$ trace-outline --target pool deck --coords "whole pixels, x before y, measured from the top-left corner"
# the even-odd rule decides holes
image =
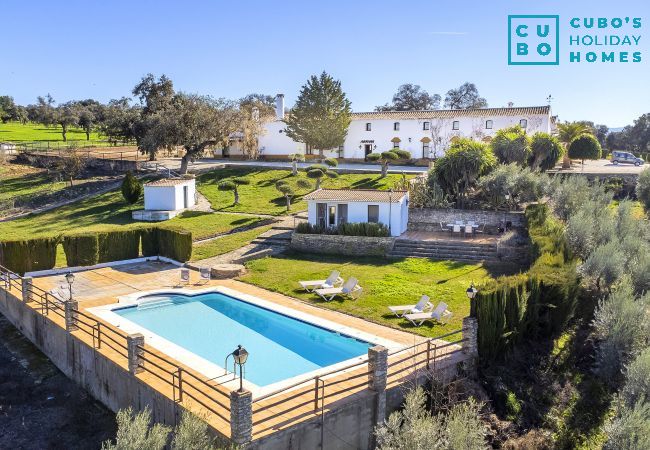
[[[92,315],[88,308],[117,303],[117,297],[154,290],[179,288],[197,290],[221,286],[320,318],[337,323],[410,347],[414,346],[413,357],[409,357],[409,352],[389,356],[389,366],[394,361],[388,375],[388,387],[396,387],[412,380],[415,373],[423,363],[422,349],[426,339],[420,336],[370,322],[338,312],[320,308],[287,296],[234,280],[200,280],[199,273],[191,271],[190,284],[180,285],[180,268],[168,263],[148,261],[76,272],[73,293],[74,298],[79,304],[79,311]],[[322,411],[314,407],[314,381],[283,390],[283,391],[258,401],[253,398],[253,438],[257,439],[300,422],[320,417]],[[321,405],[325,412],[357,396],[375,395],[367,388],[367,365],[362,365],[334,375],[327,379],[328,387],[327,399]],[[222,417],[209,413],[195,402],[183,400],[183,406],[204,416],[210,425],[226,436],[230,436],[229,410],[224,407]],[[64,273],[33,278],[33,284],[47,291],[54,289],[67,290]],[[462,361],[462,355],[457,352],[459,345],[437,350],[438,367],[451,367]],[[146,371],[136,376],[164,395],[176,399],[172,386]],[[127,370],[127,365],[123,355],[102,346],[101,353]],[[196,398],[205,399],[215,395],[206,388],[203,392],[195,392]],[[214,389],[219,391],[227,399],[230,389],[215,383]],[[179,367],[200,376],[194,369],[177,362]],[[170,359],[170,357],[146,344],[148,350]],[[108,324],[97,318],[103,326]],[[448,344],[444,341],[439,341],[441,345]],[[446,352],[454,353],[445,357]],[[352,375],[354,379],[346,380]]]

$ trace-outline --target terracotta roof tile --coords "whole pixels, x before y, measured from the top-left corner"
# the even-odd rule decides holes
[[[360,112],[352,113],[352,119],[424,119],[428,118],[445,119],[449,119],[462,117],[513,116],[542,115],[546,115],[550,113],[550,106],[517,107],[491,108],[466,109],[462,110],[445,110],[447,109],[433,110],[401,111],[382,111]]]
[[[184,184],[194,180],[191,178],[170,178],[168,179],[162,179],[150,182],[145,184],[145,186],[150,187],[165,187],[179,185]]]
[[[402,198],[408,194],[408,191],[393,191],[391,196],[390,191],[386,190],[356,189],[319,189],[308,194],[303,197],[306,200],[340,201],[359,202],[375,202],[388,203],[390,198],[393,204],[399,202]]]

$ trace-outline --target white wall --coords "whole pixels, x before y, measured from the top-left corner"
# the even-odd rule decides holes
[[[184,209],[184,186],[188,186],[188,196],[189,208],[195,205],[195,180],[186,180],[188,182],[171,186],[144,186],[145,210],[164,211],[172,211]]]
[[[550,115],[539,114],[526,116],[460,117],[455,119],[365,119],[361,118],[352,120],[346,138],[342,157],[350,159],[365,159],[364,141],[370,141],[374,152],[389,151],[393,146],[392,139],[396,137],[401,139],[400,148],[409,151],[413,158],[434,157],[443,156],[452,138],[456,136],[473,138],[479,140],[492,136],[500,129],[519,124],[521,119],[527,119],[527,133],[531,135],[539,131],[550,133],[551,129]],[[298,152],[305,153],[305,145],[294,141],[286,136],[284,122],[274,121],[266,124],[266,133],[259,138],[263,156],[284,155]],[[423,144],[420,140],[426,136],[439,142],[436,146],[433,142],[429,143],[430,151],[429,155],[423,155]],[[325,156],[338,157],[337,149],[325,152]],[[453,130],[453,120],[459,121],[459,130]],[[487,119],[492,121],[492,129],[485,129]],[[430,122],[430,130],[424,130],[423,122]],[[400,123],[399,132],[393,129],[395,121]],[[366,123],[371,123],[371,131],[366,131]]]
[[[308,200],[308,222],[313,225],[317,225],[317,203],[327,203],[327,207],[336,206],[339,204],[348,204],[348,222],[368,222],[368,205],[379,205],[379,222],[387,226],[390,222],[391,236],[398,236],[406,231],[408,223],[408,196],[404,196],[399,203],[392,203],[392,207],[389,203],[369,202],[340,202]],[[389,222],[389,213],[392,218]],[[336,220],[338,221],[338,215]]]

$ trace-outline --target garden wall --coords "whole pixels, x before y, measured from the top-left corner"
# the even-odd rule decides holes
[[[426,208],[411,208],[409,211],[409,220],[408,229],[415,231],[440,231],[440,221],[444,224],[451,223],[457,220],[468,221],[474,221],[479,224],[485,223],[486,227],[491,228],[497,227],[504,219],[511,222],[513,227],[524,227],[526,223],[524,213],[522,212],[505,212],[481,210],[438,209]]]
[[[351,256],[384,256],[393,248],[395,238],[385,237],[374,237],[356,236],[313,234],[299,234],[294,232],[291,241],[290,248],[300,252],[322,254],[342,255]]]

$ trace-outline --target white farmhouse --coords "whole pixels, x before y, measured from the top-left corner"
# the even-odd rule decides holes
[[[196,202],[196,190],[194,178],[172,178],[168,179],[162,179],[148,183],[144,185],[144,210],[133,211],[132,216],[134,220],[153,221],[159,221],[171,219],[184,210],[195,206]]]
[[[389,227],[391,236],[398,236],[406,231],[408,222],[408,210],[409,196],[408,191],[397,191],[354,189],[319,189],[308,194],[304,198],[308,203],[308,223],[324,227],[334,227],[342,223],[381,223]]]
[[[443,155],[455,137],[468,137],[478,140],[488,141],[499,129],[519,125],[530,135],[536,132],[552,132],[555,127],[555,118],[551,114],[551,106],[516,107],[510,106],[501,108],[489,108],[458,110],[390,111],[384,112],[357,112],[352,114],[352,120],[344,143],[341,147],[325,151],[325,156],[354,160],[363,160],[370,152],[383,152],[395,147],[409,151],[414,159],[434,159]],[[260,155],[265,158],[281,158],[293,153],[318,154],[317,150],[293,140],[286,135],[286,125],[284,121],[284,95],[279,93],[276,99],[276,119],[266,123],[263,134],[259,137],[259,145]],[[224,150],[223,156],[241,156],[241,150],[234,139],[232,146]]]

